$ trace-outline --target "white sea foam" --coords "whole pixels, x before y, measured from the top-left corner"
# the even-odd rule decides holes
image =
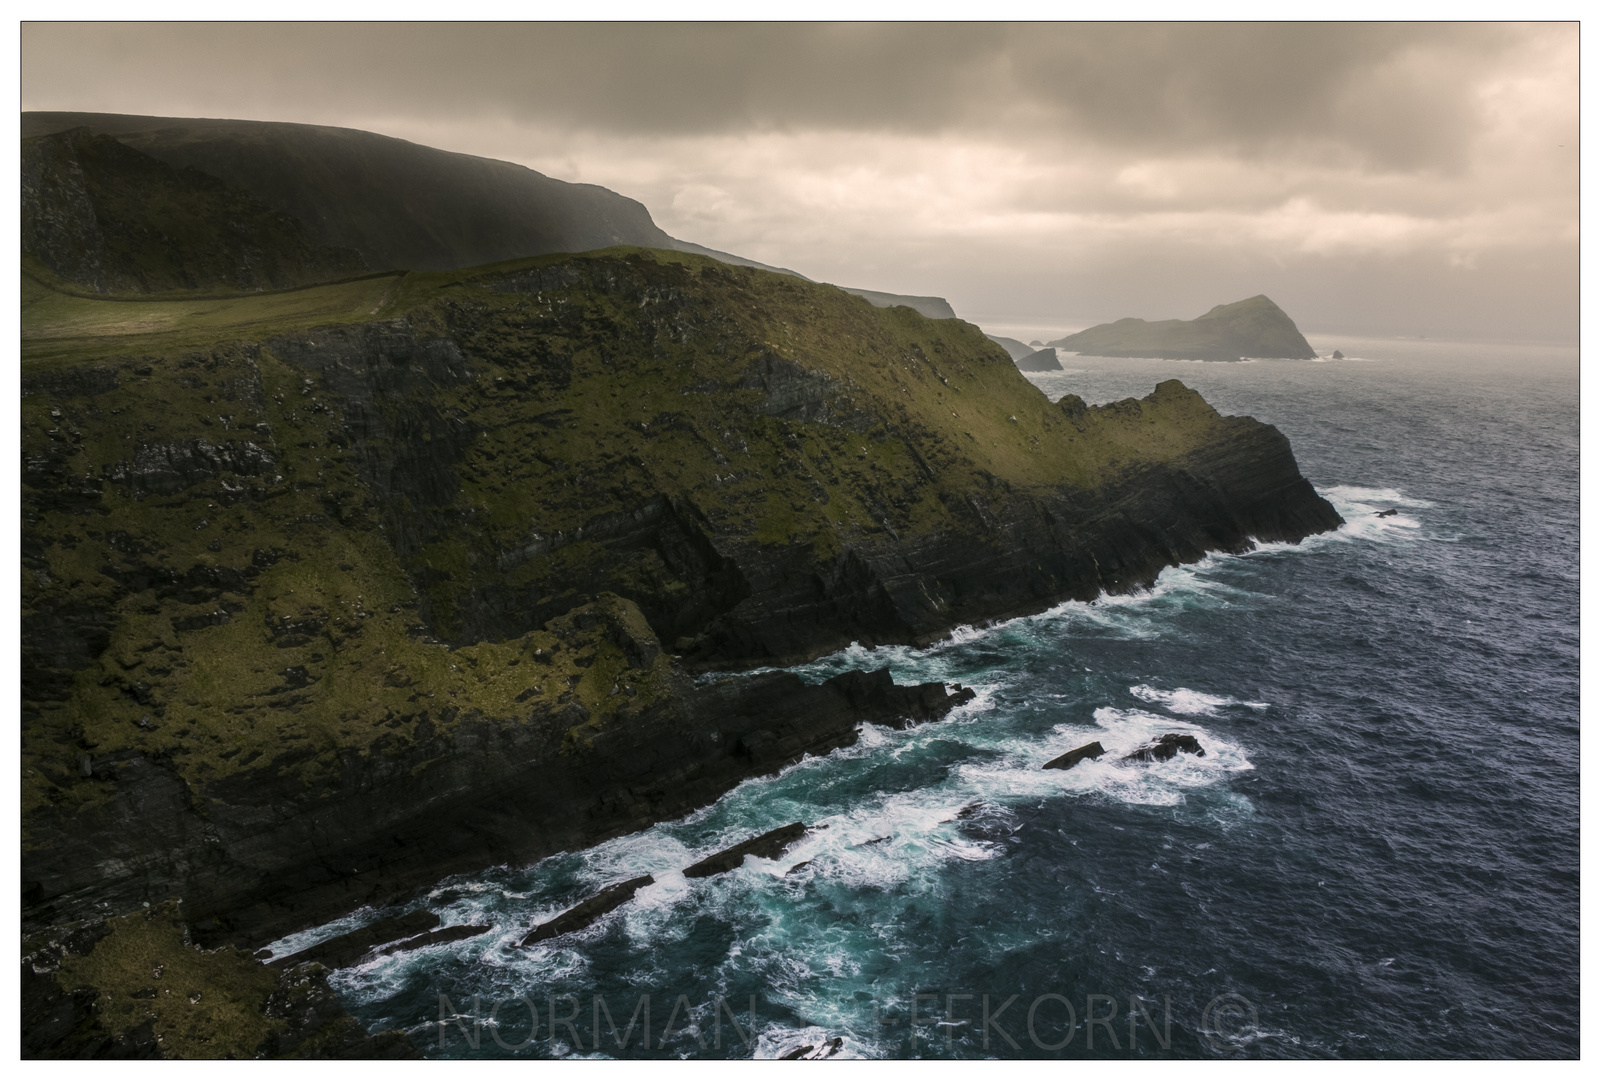
[[[1005,756],[995,761],[964,763],[953,770],[960,787],[978,799],[994,805],[1022,805],[1048,798],[1094,794],[1135,805],[1176,805],[1185,802],[1188,792],[1220,784],[1234,774],[1254,768],[1245,751],[1235,743],[1196,724],[1138,709],[1122,709],[1106,706],[1095,710],[1092,727],[1076,724],[1059,725],[1044,739],[1017,738],[1004,743]],[[1206,752],[1204,758],[1182,753],[1167,763],[1127,763],[1122,758],[1167,733],[1192,734]],[[1041,765],[1067,751],[1096,740],[1106,751],[1100,758],[1085,760],[1068,770],[1044,770]]]
[[[292,955],[357,929],[376,920],[380,913],[371,907],[364,907],[345,916],[325,924],[285,936],[263,947],[275,957]]]
[[[1234,705],[1240,705],[1260,710],[1268,708],[1268,703],[1244,701],[1229,697],[1213,695],[1183,687],[1172,690],[1160,690],[1144,684],[1129,687],[1129,692],[1139,700],[1152,704],[1157,704],[1176,714],[1190,716],[1217,716],[1219,708]]]
[[[828,1055],[830,1060],[854,1060],[866,1057],[862,1047],[846,1032],[835,1032],[816,1026],[800,1028],[780,1023],[771,1023],[759,1032],[754,1042],[753,1060],[775,1060],[804,1047],[811,1047],[813,1052],[804,1054],[804,1060],[823,1059],[827,1056],[829,1041],[841,1037],[842,1045],[835,1053]]]

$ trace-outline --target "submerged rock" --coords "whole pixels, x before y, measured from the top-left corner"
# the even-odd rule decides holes
[[[1095,741],[1068,752],[1044,764],[1042,769],[1054,769],[1065,770],[1071,768],[1082,760],[1099,758],[1105,751],[1100,742]]]
[[[724,873],[739,867],[747,855],[768,859],[775,859],[790,845],[803,837],[807,830],[805,825],[799,822],[777,828],[710,856],[683,871],[686,878],[702,878]]]
[[[1127,755],[1121,760],[1149,762],[1171,760],[1180,752],[1186,752],[1200,757],[1205,756],[1205,752],[1193,735],[1171,733],[1163,736],[1158,740]]]
[[[378,955],[388,955],[405,951],[411,951],[429,946],[461,940],[481,935],[493,928],[488,925],[464,924],[444,928],[420,935],[388,946],[378,951]]]
[[[524,946],[583,929],[630,900],[639,889],[651,883],[653,879],[649,874],[613,885],[532,930],[519,944]]]

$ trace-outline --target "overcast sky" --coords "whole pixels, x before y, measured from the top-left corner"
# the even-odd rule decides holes
[[[24,24],[22,107],[311,122],[367,129],[438,147],[515,161],[560,179],[598,183],[642,201],[670,234],[845,285],[947,296],[961,315],[992,329],[1040,335],[1125,316],[1192,318],[1215,304],[1265,292],[1309,332],[1573,339],[1578,317],[1578,34],[1575,25],[1244,24],[676,25]]]

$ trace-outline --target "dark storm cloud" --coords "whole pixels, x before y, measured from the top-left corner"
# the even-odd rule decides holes
[[[817,25],[603,24],[313,25],[31,24],[24,28],[24,103],[27,108],[112,108],[107,98],[180,100],[199,110],[209,101],[271,109],[331,107],[429,117],[476,115],[561,126],[663,135],[823,129],[926,133],[1006,129],[1031,138],[1078,138],[1131,149],[1210,147],[1253,155],[1302,147],[1386,168],[1457,165],[1478,118],[1463,85],[1522,39],[1523,29],[1496,25],[1204,24],[883,24]]]

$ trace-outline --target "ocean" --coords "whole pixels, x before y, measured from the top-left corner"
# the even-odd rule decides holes
[[[1575,1057],[1579,1052],[1579,408],[1577,347],[1310,336],[1315,348],[1347,360],[1224,364],[1063,357],[1067,371],[1031,377],[1053,399],[1072,391],[1093,404],[1148,393],[1159,380],[1180,378],[1224,413],[1251,414],[1287,434],[1303,472],[1347,520],[1338,532],[1164,571],[1152,589],[954,633],[929,649],[853,647],[797,670],[808,680],[888,664],[897,680],[964,683],[978,696],[945,720],[903,731],[867,728],[858,744],[745,784],[702,812],[585,850],[445,881],[385,914],[426,906],[448,923],[493,923],[492,933],[338,971],[331,983],[368,1029],[404,1028],[427,1056],[673,1058]],[[611,882],[649,873],[656,881],[588,930],[525,949],[510,949],[530,928]],[[717,849],[794,820],[819,826],[780,859],[689,882],[677,871]],[[1118,759],[1163,733],[1194,735],[1205,754],[1138,766]],[[367,910],[274,944],[283,953],[372,919]],[[1109,752],[1066,771],[1041,769],[1042,762],[1095,739]]]

